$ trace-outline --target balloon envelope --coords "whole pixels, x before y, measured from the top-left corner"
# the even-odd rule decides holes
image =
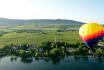
[[[85,43],[88,47],[91,47],[95,45],[95,43],[96,45],[98,41],[104,37],[104,29],[102,25],[95,23],[87,23],[89,24],[85,24],[81,26],[79,30],[79,34],[81,38]]]

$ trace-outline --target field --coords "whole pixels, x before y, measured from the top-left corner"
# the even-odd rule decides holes
[[[1,26],[0,29],[0,47],[2,47],[9,44],[20,44],[27,43],[37,45],[41,45],[42,42],[49,41],[56,41],[54,40],[58,41],[62,41],[70,43],[74,43],[81,42],[80,38],[78,34],[78,30],[80,25],[72,25],[64,24],[66,25],[60,24],[36,24],[30,23],[32,24],[25,24],[13,26],[8,26],[10,25],[6,26]]]

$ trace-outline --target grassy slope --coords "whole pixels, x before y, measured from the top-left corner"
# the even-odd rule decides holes
[[[54,32],[45,34],[31,33],[27,33],[23,32],[25,33],[10,33],[6,34],[1,37],[0,38],[0,46],[3,47],[4,45],[13,43],[14,44],[27,43],[39,45],[43,42],[46,41],[54,41],[55,36],[56,34],[57,39],[57,41],[63,41],[73,43],[79,42],[80,40],[80,39],[77,32],[62,32],[55,34],[57,33]]]

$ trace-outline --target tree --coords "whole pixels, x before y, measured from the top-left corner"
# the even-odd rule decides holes
[[[96,50],[96,54],[99,55],[104,55],[103,50],[99,48],[99,49]]]
[[[50,52],[51,55],[54,56],[59,56],[61,53],[59,49],[57,48],[53,48]]]
[[[20,50],[19,53],[20,56],[23,57],[25,56],[25,50]]]

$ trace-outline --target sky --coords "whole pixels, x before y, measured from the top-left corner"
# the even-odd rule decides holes
[[[89,22],[93,22],[104,23],[104,10],[103,6],[104,4],[104,0],[0,0],[0,17],[14,19],[66,19],[79,21],[89,23]]]

